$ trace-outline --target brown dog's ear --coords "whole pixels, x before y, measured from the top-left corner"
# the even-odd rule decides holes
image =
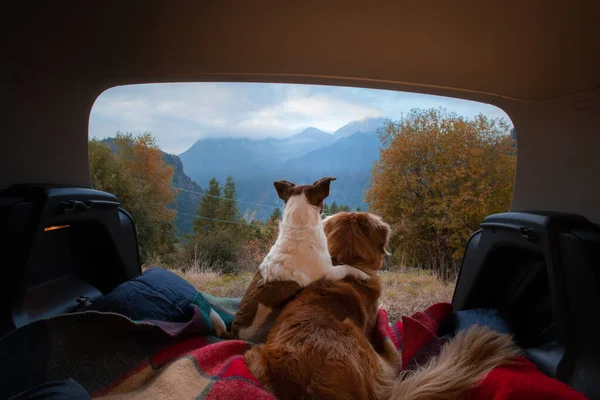
[[[288,200],[291,195],[291,190],[295,185],[295,184],[288,181],[282,180],[283,181],[278,181],[274,182],[274,186],[278,194],[278,197],[285,202]]]
[[[312,187],[308,191],[308,196],[310,203],[316,206],[320,206],[323,202],[329,195],[330,191],[330,182],[337,179],[334,177],[324,177],[313,183]]]
[[[377,247],[381,254],[390,255],[390,254],[387,250],[391,233],[391,228],[381,217],[373,215],[374,218],[372,220],[374,223],[372,227],[373,231],[372,237],[370,238],[376,242]]]

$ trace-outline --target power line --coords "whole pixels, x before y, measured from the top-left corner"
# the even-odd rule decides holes
[[[191,214],[178,211],[175,213],[194,218],[219,222],[249,226],[262,227],[275,228],[275,226],[269,225],[261,225],[236,221],[225,220],[196,215]],[[321,214],[327,216],[331,214]]]
[[[227,198],[222,196],[209,195],[209,194],[193,191],[181,188],[172,188],[174,189],[190,193],[197,194],[202,196],[206,196],[216,198],[222,199],[224,200],[253,205],[256,205],[264,207],[269,207],[274,209],[278,209],[283,212],[282,208],[277,206],[261,203],[250,202]],[[325,213],[322,213],[323,216],[329,216],[334,214]],[[190,215],[192,214],[188,214],[186,215]]]
[[[196,215],[186,213],[178,211],[177,210],[177,214],[179,214],[199,219],[208,220],[219,222],[249,226],[276,228],[273,226],[265,225],[261,225],[248,223],[244,223],[236,221],[225,220],[214,218],[207,217]]]
[[[174,189],[186,192],[214,198],[217,198],[229,201],[235,201],[235,202],[248,204],[261,206],[264,207],[269,207],[275,209],[280,209],[281,211],[281,207],[276,206],[267,204],[251,202],[232,199],[221,196],[209,195],[209,194],[193,191],[181,188],[174,188]]]

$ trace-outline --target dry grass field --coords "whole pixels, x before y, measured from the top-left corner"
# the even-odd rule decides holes
[[[395,321],[403,316],[409,316],[418,311],[422,311],[429,306],[438,302],[447,302],[451,301],[454,285],[444,283],[435,276],[427,272],[412,271],[408,272],[381,272],[384,289],[380,305],[387,310],[391,321]],[[188,281],[200,291],[204,291],[219,297],[230,297],[237,298],[242,297],[252,277],[252,273],[228,274],[221,274],[204,269],[191,268],[186,270],[174,269],[173,271]]]

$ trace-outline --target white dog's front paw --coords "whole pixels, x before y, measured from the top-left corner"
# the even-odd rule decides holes
[[[370,280],[370,275],[364,272],[359,270],[356,276],[358,279],[366,281]]]
[[[324,278],[334,280],[339,280],[343,279],[348,276],[352,276],[360,280],[366,281],[370,279],[370,276],[364,272],[354,267],[346,265],[340,265],[331,268],[325,273]]]
[[[342,266],[346,268],[345,275],[348,276],[352,276],[360,280],[367,281],[370,279],[370,275],[357,268],[350,266],[343,265],[345,266]]]

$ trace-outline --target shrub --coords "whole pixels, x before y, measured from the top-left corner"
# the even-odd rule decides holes
[[[201,253],[202,264],[217,272],[224,273],[237,273],[240,269],[238,264],[244,241],[244,233],[238,229],[232,229],[225,227],[218,227],[206,233],[192,237],[184,247],[183,256],[185,260],[198,260]]]

